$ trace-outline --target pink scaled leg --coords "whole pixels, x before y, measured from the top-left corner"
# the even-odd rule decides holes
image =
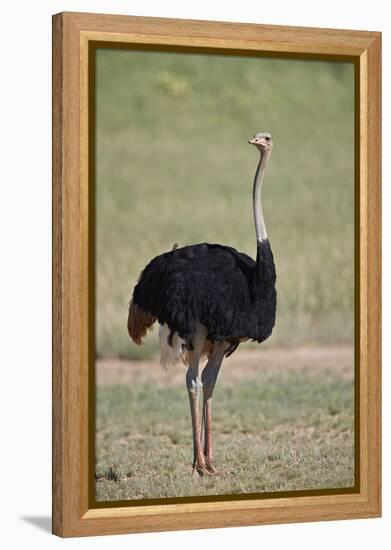
[[[199,403],[202,386],[199,376],[199,362],[206,337],[207,332],[205,328],[199,325],[194,335],[192,343],[193,349],[190,355],[189,367],[186,374],[186,382],[189,398],[190,408],[192,421],[193,437],[193,448],[194,452],[193,459],[193,475],[201,476],[209,474],[206,464],[202,444],[202,427],[200,419]]]
[[[229,343],[222,341],[224,342],[215,342],[213,345],[212,352],[207,364],[204,369],[201,376],[203,387],[203,419],[202,423],[204,427],[204,453],[206,468],[210,474],[217,474],[217,470],[214,465],[214,461],[212,443],[212,397],[218,374],[225,354],[230,345]]]

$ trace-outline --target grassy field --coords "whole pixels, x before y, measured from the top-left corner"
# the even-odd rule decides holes
[[[345,487],[353,485],[354,470],[353,399],[353,188],[354,78],[352,65],[339,63],[101,50],[97,52],[96,335],[97,408],[96,413],[96,499],[113,500]],[[276,326],[271,338],[262,347],[246,344],[225,362],[214,396],[214,427],[215,459],[221,475],[195,481],[191,477],[192,435],[184,368],[164,374],[156,362],[157,336],[154,330],[141,349],[130,342],[126,328],[127,305],[140,270],[156,255],[174,246],[207,241],[231,245],[255,257],[255,238],[252,214],[252,180],[259,156],[246,142],[256,131],[271,131],[274,147],[263,190],[263,209],[276,263],[278,302]]]
[[[320,489],[352,486],[354,482],[353,351],[351,347],[290,349],[289,350],[239,351],[225,362],[214,395],[214,442],[216,463],[221,475],[195,480],[191,476],[192,447],[191,424],[183,367],[164,373],[156,361],[132,361],[100,360],[97,364],[96,496],[98,501],[294,490],[301,489]]]
[[[286,346],[353,343],[353,66],[349,64],[273,59],[242,58],[101,50],[97,53],[97,177],[96,352],[98,357],[149,358],[156,352],[157,338],[153,332],[142,349],[130,343],[126,329],[127,304],[139,273],[151,258],[176,244],[182,245],[205,241],[228,244],[254,256],[255,242],[251,201],[252,181],[258,154],[246,141],[257,131],[271,131],[275,143],[263,190],[264,213],[277,267],[278,310],[276,328],[266,346]]]

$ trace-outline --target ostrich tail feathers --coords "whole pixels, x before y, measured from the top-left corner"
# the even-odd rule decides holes
[[[140,345],[142,344],[142,340],[150,329],[151,329],[156,319],[153,315],[145,311],[131,301],[130,304],[129,309],[127,326],[129,335],[135,344]]]

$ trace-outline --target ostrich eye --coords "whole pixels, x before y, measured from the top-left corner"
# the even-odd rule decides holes
[[[264,138],[268,141],[270,141],[270,138],[271,137],[267,136]]]

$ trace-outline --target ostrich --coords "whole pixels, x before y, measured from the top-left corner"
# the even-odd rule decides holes
[[[248,142],[256,147],[260,154],[253,185],[253,209],[257,246],[256,261],[231,247],[218,244],[202,243],[179,248],[175,245],[173,249],[154,258],[143,270],[134,289],[129,308],[128,321],[128,333],[137,346],[157,319],[160,325],[160,335],[161,363],[165,366],[182,362],[187,366],[186,383],[189,398],[193,433],[193,475],[200,476],[218,474],[214,463],[212,445],[212,395],[223,359],[233,353],[241,343],[247,340],[261,342],[269,337],[275,324],[276,298],[275,282],[276,276],[274,261],[265,226],[261,203],[261,190],[265,169],[273,147],[270,133],[258,133]],[[200,377],[199,364],[205,357],[207,361]],[[199,412],[201,389],[203,394],[202,419]]]

